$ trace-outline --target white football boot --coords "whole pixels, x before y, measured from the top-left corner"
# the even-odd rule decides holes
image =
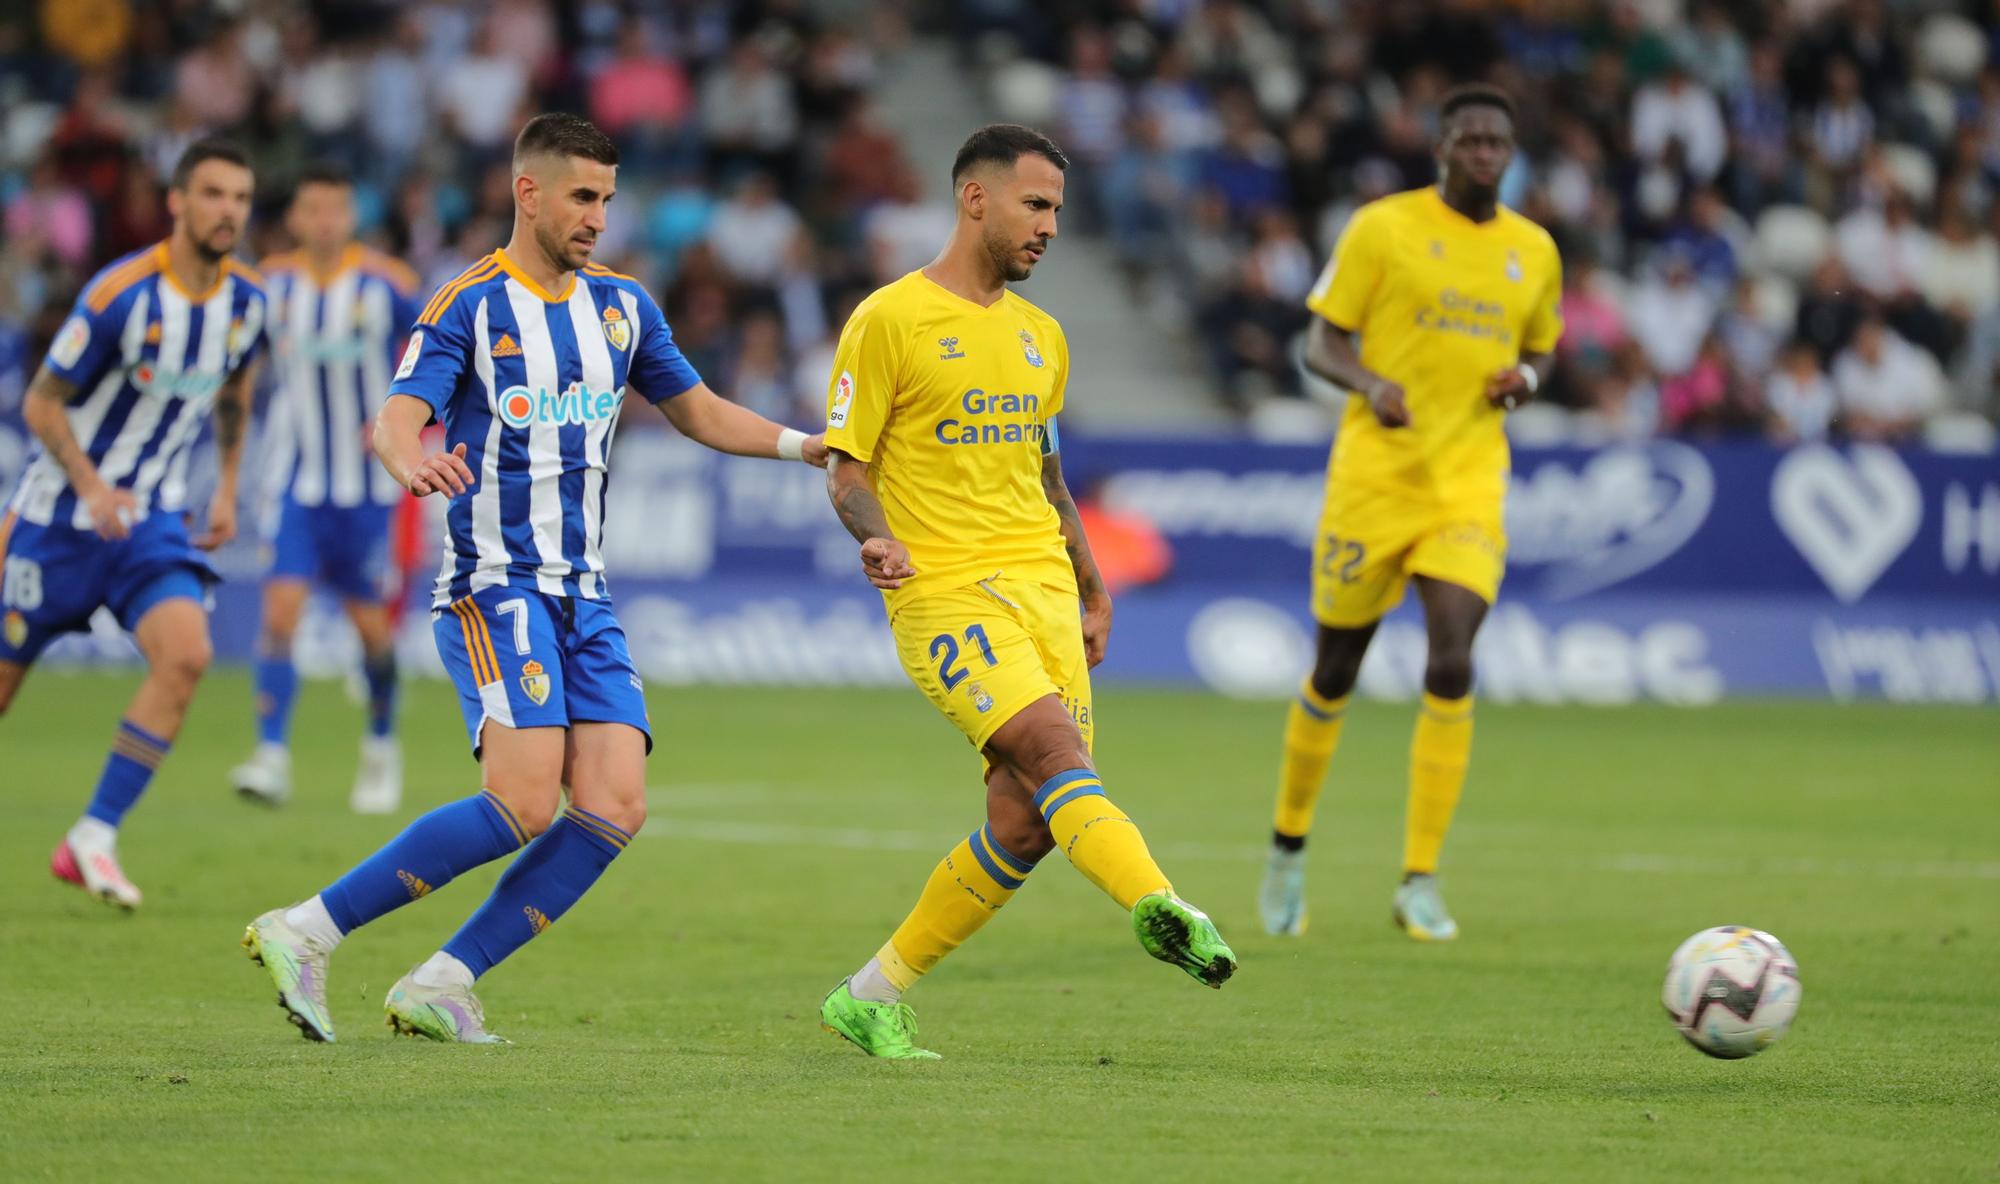
[[[231,774],[232,783],[242,799],[276,807],[287,803],[292,793],[289,751],[284,745],[267,742],[259,744],[249,759],[235,768]]]
[[[365,815],[384,815],[399,810],[402,794],[403,771],[399,742],[393,737],[368,736],[363,739],[360,764],[350,797],[350,807],[355,813]]]

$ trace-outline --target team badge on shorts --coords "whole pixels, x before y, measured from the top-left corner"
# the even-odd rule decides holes
[[[524,664],[519,681],[523,691],[537,706],[543,705],[549,696],[551,684],[545,669],[538,661],[531,659]]]
[[[1025,330],[1020,330],[1019,336],[1024,345],[1024,356],[1031,365],[1038,368],[1042,367],[1044,363],[1043,357],[1037,349],[1030,334]]]
[[[976,682],[971,682],[966,689],[977,711],[983,714],[989,712],[994,705],[994,701],[990,694],[985,691],[982,685]]]
[[[622,352],[628,348],[631,338],[631,325],[617,307],[606,307],[603,316],[603,330],[608,341],[613,347]]]
[[[6,643],[13,648],[20,648],[27,640],[28,624],[20,611],[9,611],[6,615],[4,623],[4,635]]]

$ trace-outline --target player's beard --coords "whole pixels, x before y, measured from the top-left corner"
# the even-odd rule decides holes
[[[1016,256],[1022,249],[1022,244],[996,237],[989,237],[986,241],[987,249],[998,271],[1006,282],[1017,283],[1027,280],[1032,275],[1032,265],[1021,263]]]
[[[218,263],[232,253],[237,239],[235,228],[226,223],[220,223],[205,234],[198,236],[189,236],[196,253],[208,264]],[[223,239],[225,230],[228,234],[221,245],[217,245],[217,239]]]
[[[558,237],[547,235],[538,229],[536,233],[537,240],[547,259],[563,271],[575,271],[590,261],[591,253],[568,234]]]

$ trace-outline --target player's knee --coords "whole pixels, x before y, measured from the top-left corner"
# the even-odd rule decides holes
[[[556,815],[558,803],[552,795],[534,795],[518,800],[501,794],[502,799],[530,839],[537,837],[549,829]]]
[[[1091,767],[1090,755],[1080,736],[1072,729],[1048,728],[1026,738],[1011,756],[1012,762],[1018,771],[1030,785],[1038,787],[1049,779],[1069,770]]]
[[[1344,655],[1333,657],[1322,655],[1316,663],[1311,675],[1311,681],[1314,693],[1324,699],[1330,700],[1342,698],[1351,693],[1357,681],[1360,662],[1358,657],[1350,658]]]
[[[259,657],[278,659],[287,659],[291,656],[294,638],[294,630],[289,626],[280,626],[267,622],[260,631],[256,645],[256,651]]]
[[[994,838],[1008,853],[1031,863],[1040,860],[1054,848],[1055,840],[1047,825],[1036,815],[1031,813],[1023,817],[996,818],[989,816],[989,828]]]
[[[607,804],[600,810],[593,811],[628,835],[636,835],[647,819],[647,807],[644,793],[641,791],[630,795],[622,795]]]
[[[1424,682],[1426,692],[1440,698],[1451,699],[1461,698],[1470,692],[1474,674],[1474,667],[1470,646],[1442,648],[1434,648],[1427,658]]]
[[[163,680],[189,691],[203,677],[211,663],[213,654],[211,643],[205,635],[176,637],[158,656],[153,666],[154,673]]]

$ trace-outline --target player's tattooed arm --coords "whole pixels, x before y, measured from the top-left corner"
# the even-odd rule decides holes
[[[1111,598],[1090,548],[1077,507],[1062,475],[1059,452],[1050,452],[1042,457],[1042,483],[1046,498],[1057,512],[1066,550],[1075,572],[1083,613],[1083,630],[1088,662],[1093,668],[1102,661],[1108,643],[1112,614]]]
[[[206,529],[192,541],[203,550],[214,550],[234,537],[237,526],[237,494],[243,448],[259,364],[254,362],[231,375],[218,390],[212,413],[218,460],[218,480],[208,508]]]
[[[1390,428],[1406,426],[1411,422],[1404,392],[1399,384],[1370,370],[1362,363],[1350,333],[1321,317],[1315,317],[1309,329],[1302,360],[1307,371],[1344,390],[1365,396],[1379,423]]]
[[[900,588],[904,580],[916,574],[906,546],[895,538],[869,476],[867,463],[835,448],[829,455],[827,486],[830,500],[841,522],[861,545],[861,557],[864,573],[874,586],[884,589]]]
[[[106,484],[91,459],[76,438],[68,420],[67,407],[78,396],[79,386],[58,376],[43,365],[29,383],[23,405],[23,419],[53,461],[58,464],[89,513],[94,531],[106,539],[125,538],[136,511],[136,500],[130,492]]]

